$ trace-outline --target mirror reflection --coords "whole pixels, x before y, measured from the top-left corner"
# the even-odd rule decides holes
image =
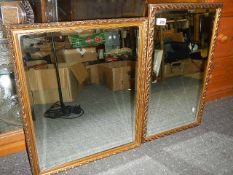
[[[127,28],[101,29],[84,30],[78,29],[74,31],[64,32],[32,34],[28,35],[21,35],[20,39],[22,50],[25,73],[26,74],[32,112],[36,141],[36,146],[38,154],[40,168],[43,170],[91,155],[120,146],[125,144],[134,142],[135,138],[135,103],[137,90],[135,85],[136,77],[136,70],[138,38],[138,27],[129,27]]]
[[[12,131],[18,130],[18,129],[22,128],[22,124],[20,110],[18,99],[16,92],[16,87],[15,78],[13,70],[13,66],[10,62],[9,50],[8,49],[7,44],[8,44],[6,39],[2,38],[1,37],[1,30],[0,31],[0,134],[6,133]],[[1,29],[1,25],[0,28]]]
[[[151,136],[175,128],[194,122],[199,108],[199,103],[203,85],[204,75],[208,60],[208,52],[210,48],[210,44],[215,14],[215,10],[203,9],[196,9],[194,10],[190,10],[162,11],[157,13],[155,18],[154,55],[152,59],[152,73],[150,87],[150,99],[148,119],[147,130],[147,136]]]
[[[21,119],[20,108],[16,92],[15,78],[12,66],[11,65],[5,66],[1,66],[0,64],[0,134],[6,133],[12,131],[18,130],[18,129],[22,128],[22,123]]]

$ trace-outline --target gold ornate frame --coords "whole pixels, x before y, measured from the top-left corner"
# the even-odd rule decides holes
[[[144,110],[141,108],[143,101],[142,101],[144,94],[144,83],[146,59],[147,41],[147,36],[148,22],[147,18],[132,18],[130,19],[118,19],[96,20],[70,22],[54,23],[44,24],[12,25],[7,27],[8,37],[10,43],[10,47],[12,52],[12,61],[14,65],[16,77],[16,81],[19,98],[21,104],[23,121],[24,127],[24,131],[26,139],[27,149],[32,170],[33,174],[48,174],[55,173],[99,159],[131,149],[136,147],[140,145],[142,141],[142,133],[143,127],[142,123],[143,119],[143,114]],[[102,28],[106,29],[117,28],[121,27],[139,27],[138,63],[137,70],[137,83],[136,108],[135,140],[134,142],[130,143],[111,149],[98,153],[70,162],[60,165],[56,166],[45,171],[40,171],[36,146],[34,129],[33,124],[27,84],[23,65],[21,48],[19,38],[20,34],[37,34],[47,32],[68,32],[77,29],[98,29]]]
[[[222,3],[165,3],[163,4],[149,4],[149,16],[148,14],[149,19],[148,40],[147,58],[146,67],[146,78],[147,78],[145,86],[145,92],[144,97],[145,105],[144,109],[145,109],[144,115],[143,126],[143,141],[149,141],[168,135],[181,131],[186,129],[195,127],[201,124],[203,112],[206,101],[206,95],[208,87],[209,80],[210,80],[213,69],[213,62],[215,46],[220,18],[223,5]],[[215,21],[214,22],[212,37],[210,47],[208,58],[208,62],[205,74],[204,83],[199,104],[199,109],[197,113],[195,121],[192,123],[188,124],[159,133],[147,137],[147,130],[149,99],[149,94],[151,74],[151,68],[153,51],[154,39],[154,25],[155,17],[156,13],[160,11],[171,10],[178,10],[193,9],[197,8],[201,8],[216,9]]]

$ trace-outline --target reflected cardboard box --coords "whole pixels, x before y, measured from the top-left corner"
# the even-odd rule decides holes
[[[32,59],[35,59],[44,57],[48,55],[50,55],[51,57],[51,54],[52,56],[51,51],[47,52],[42,51],[38,51],[36,52],[30,53]]]
[[[86,67],[88,74],[88,83],[93,84],[99,84],[97,85],[101,84],[101,79],[100,70],[100,66],[105,64],[107,63],[103,63],[99,64],[87,65]]]
[[[38,51],[32,52],[30,54],[33,60],[34,59],[41,58],[47,56],[48,54],[51,58],[53,63],[54,61],[54,55],[52,49],[52,43],[48,42],[49,43],[37,44],[33,46],[34,49],[38,49]],[[55,48],[56,46],[56,51],[58,52],[64,49],[65,48],[70,47],[69,43],[65,42],[56,42]],[[64,59],[60,59],[60,60],[57,61],[59,62],[64,62]]]
[[[43,60],[34,60],[32,61],[27,61],[26,64],[27,69],[33,68],[38,69],[38,68],[43,69],[44,68],[48,68],[48,66],[47,61]]]
[[[94,61],[97,60],[97,56],[96,49],[95,47],[88,47],[90,48],[85,48],[79,49],[81,48],[73,49],[64,49],[57,52],[58,59],[64,59],[66,63],[81,63],[90,61]]]
[[[188,59],[185,61],[184,72],[186,74],[192,74],[200,72],[204,72],[205,66],[206,68],[207,61],[203,59],[197,59],[199,60],[193,59]]]
[[[57,81],[55,71],[54,65],[48,65],[48,68],[42,69],[31,69],[26,73],[27,75],[27,80],[30,88],[31,94],[30,93],[31,99],[31,103],[36,104],[45,104],[54,103],[58,101],[59,101]],[[64,63],[59,65],[59,72],[61,83],[62,94],[63,96],[64,102],[73,102],[81,91],[84,83],[86,80],[88,75],[86,69],[82,63],[72,64],[66,64]]]
[[[203,60],[185,59],[170,63],[168,63],[164,65],[163,70],[163,76],[164,78],[168,77],[179,76],[179,75],[194,74],[199,72],[203,72],[204,70],[205,65],[205,61]]]
[[[50,53],[52,50],[52,43],[50,42],[46,42],[48,43],[38,44],[37,44],[32,47],[37,48],[40,50],[40,51]],[[55,42],[56,51],[57,50],[61,50],[65,48],[66,47],[68,46],[66,45],[70,43],[64,42]]]
[[[174,32],[164,32],[163,35],[163,39],[166,40],[170,39],[171,40],[177,42],[184,42],[184,37],[182,32],[176,33],[177,32],[172,33]]]
[[[81,30],[83,29],[79,29],[77,30],[65,31],[61,31],[61,33],[63,36],[66,35],[73,35],[77,34],[82,37],[88,36],[92,35],[95,31],[94,29],[89,29]]]
[[[106,63],[99,66],[99,72],[101,80],[100,80],[102,84],[103,84],[110,89],[114,91],[123,90],[133,89],[135,82],[135,67],[136,63],[133,61],[118,61],[116,62]]]

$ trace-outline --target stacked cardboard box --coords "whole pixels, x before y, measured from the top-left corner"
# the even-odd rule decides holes
[[[203,60],[194,60],[189,58],[189,59],[180,60],[176,62],[170,63],[165,64],[163,70],[163,75],[164,79],[166,77],[178,76],[179,75],[192,74],[200,72],[202,72],[205,66],[205,61]]]
[[[57,81],[55,72],[54,65],[48,65],[48,67],[43,69],[30,69],[27,73],[27,78],[31,93],[32,101],[33,104],[41,104],[54,103],[58,101],[59,101]],[[62,94],[65,102],[71,102],[75,100],[80,92],[85,81],[87,77],[87,71],[85,67],[80,63],[75,63],[77,64],[60,64],[59,67],[59,72],[61,83]]]
[[[101,65],[107,64],[105,63],[100,63],[102,64],[87,65],[86,67],[88,74],[88,83],[93,84],[101,84]]]
[[[175,42],[184,42],[184,37],[182,32],[177,32],[173,29],[171,30],[163,31],[163,40],[168,40],[168,39]]]
[[[57,55],[60,60],[63,59],[64,59],[66,63],[81,63],[91,61],[97,60],[97,56],[96,49],[95,47],[86,47],[88,48],[78,49],[66,49],[60,50],[57,54]]]
[[[114,91],[122,90],[126,90],[131,89],[134,85],[135,81],[135,62],[131,61],[116,61],[118,62],[113,62],[100,65],[99,68],[99,72],[101,80],[101,83],[110,89]]]
[[[35,52],[31,52],[30,54],[33,59],[41,58],[48,55],[51,57],[52,61],[54,60],[54,57],[52,49],[52,43],[48,42],[49,43],[37,44],[32,47],[39,50]],[[65,42],[56,42],[55,48],[56,46],[56,51],[58,52],[63,49],[66,48],[67,43]],[[61,62],[64,62],[64,59],[60,59],[57,61]]]

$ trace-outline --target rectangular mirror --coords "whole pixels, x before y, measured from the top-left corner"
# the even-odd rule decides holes
[[[12,132],[18,130],[22,128],[22,124],[20,112],[20,108],[18,102],[15,85],[14,74],[13,69],[11,65],[1,65],[1,62],[0,64],[0,134],[2,134]]]
[[[52,173],[91,161],[117,153],[140,145],[141,141],[142,126],[141,123],[140,98],[143,92],[143,75],[147,41],[147,20],[144,18],[134,18],[132,19],[100,20],[65,23],[44,24],[13,26],[9,29],[9,36],[14,52],[13,56],[16,70],[18,85],[19,96],[22,104],[22,108],[28,152],[30,158],[34,174]]]
[[[149,102],[147,116],[145,116],[145,127],[144,140],[150,140],[188,128],[196,126],[200,124],[205,102],[205,97],[208,81],[210,77],[213,60],[214,47],[220,14],[222,4],[214,3],[193,4],[191,3],[181,3],[177,4],[156,4],[149,6],[149,33],[148,56],[149,64],[148,71],[149,82],[146,83],[149,90],[148,97]]]

